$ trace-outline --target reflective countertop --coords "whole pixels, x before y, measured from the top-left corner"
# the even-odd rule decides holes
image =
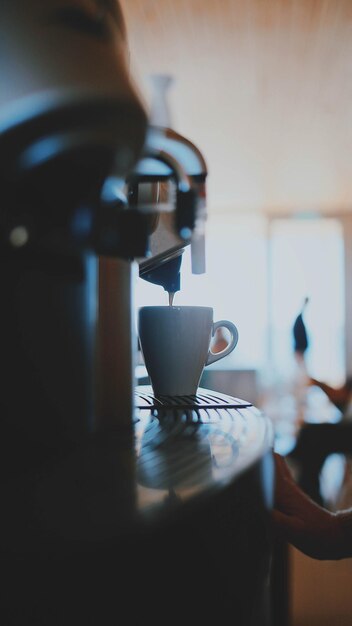
[[[135,425],[136,449],[136,479],[138,508],[142,514],[149,513],[168,502],[184,502],[193,497],[225,486],[262,457],[271,448],[273,437],[271,423],[257,408],[244,400],[200,388],[193,407],[188,397],[182,405],[182,399],[172,406],[147,407],[153,398],[151,386],[138,386],[137,391],[137,417]]]
[[[171,509],[182,510],[182,505],[198,501],[224,489],[264,457],[271,457],[273,438],[271,421],[255,407],[245,401],[200,388],[195,406],[184,405],[181,398],[178,406],[156,406],[147,386],[139,386],[136,391],[136,416],[132,426],[91,433],[74,445],[57,449],[51,458],[43,463],[36,463],[24,473],[15,474],[0,481],[0,493],[2,508],[0,543],[8,550],[21,551],[45,542],[90,542],[114,540],[132,532],[135,524],[139,529],[141,523],[158,522]],[[259,475],[264,500],[269,508],[272,497],[272,471],[263,471]]]

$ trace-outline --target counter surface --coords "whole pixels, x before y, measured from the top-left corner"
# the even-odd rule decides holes
[[[272,545],[269,509],[272,496],[272,431],[270,421],[254,407],[241,400],[202,390],[200,396],[207,396],[207,408],[137,408],[135,423],[128,427],[93,433],[70,448],[57,449],[46,463],[34,460],[31,469],[0,481],[2,507],[0,540],[1,548],[0,572],[4,582],[0,621],[5,624],[68,626],[85,623],[92,626],[116,624],[123,619],[131,626],[137,626],[150,618],[155,626],[171,623],[225,623],[229,619],[242,626],[267,626],[268,582]],[[144,402],[149,402],[148,389],[142,388]]]
[[[226,395],[200,388],[197,395],[198,406],[190,408],[185,404],[183,408],[173,407],[148,408],[148,402],[153,401],[152,389],[148,386],[139,386],[136,391],[137,417],[135,426],[136,438],[136,476],[138,509],[144,514],[149,514],[168,502],[184,502],[193,497],[225,486],[265,455],[272,444],[273,434],[271,423],[258,409],[246,401]],[[271,497],[269,487],[266,496],[269,506]]]
[[[129,428],[119,428],[93,433],[75,445],[56,450],[49,461],[36,464],[35,459],[31,468],[0,482],[0,494],[2,501],[2,534],[7,550],[21,551],[42,541],[96,541],[113,539],[131,531],[133,524],[157,519],[169,511],[171,503],[173,510],[224,489],[263,458],[268,457],[273,443],[273,433],[270,420],[248,402],[204,389],[199,390],[197,407],[153,407],[150,387],[141,385],[137,390],[135,423]],[[272,473],[270,469],[259,477],[264,502],[270,508],[272,499]]]

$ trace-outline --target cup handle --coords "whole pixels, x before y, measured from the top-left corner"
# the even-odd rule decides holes
[[[227,320],[220,320],[213,323],[213,330],[212,334],[214,335],[217,328],[223,327],[228,329],[231,335],[230,341],[228,345],[225,349],[218,353],[213,353],[209,350],[207,361],[205,365],[209,365],[223,358],[232,352],[236,346],[238,342],[238,336],[239,338],[237,327],[231,322]]]

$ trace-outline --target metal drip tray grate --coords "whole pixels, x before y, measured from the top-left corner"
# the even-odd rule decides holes
[[[142,414],[146,412],[164,423],[169,422],[181,424],[206,424],[217,423],[228,420],[233,421],[237,409],[244,409],[253,405],[251,403],[225,394],[216,392],[206,389],[199,388],[197,395],[191,396],[154,396],[152,387],[142,385],[136,388],[136,407]]]
[[[258,457],[267,441],[267,423],[256,408],[249,402],[204,388],[199,388],[196,396],[155,396],[151,386],[139,385],[135,391],[136,395],[135,400],[137,418],[135,432],[135,439],[137,456],[136,473],[140,502],[150,502],[152,488],[152,507],[158,499],[156,494],[160,492],[160,499],[168,497],[166,493],[176,496],[182,501],[208,488],[230,480]]]
[[[136,387],[136,406],[139,416],[137,431],[140,445],[139,470],[143,476],[142,483],[145,485],[151,474],[155,475],[155,466],[163,466],[163,474],[171,472],[173,480],[185,473],[185,465],[191,471],[189,479],[192,481],[200,458],[203,472],[205,464],[208,469],[231,467],[238,455],[240,449],[248,439],[248,425],[254,417],[254,408],[250,402],[199,387],[197,395],[187,396],[154,396],[152,386],[142,386]]]
[[[253,406],[249,402],[217,392],[212,391],[207,389],[199,388],[197,395],[185,396],[154,396],[151,386],[138,386],[136,389],[136,408],[143,410],[158,410],[162,412],[171,410],[190,411],[198,411],[202,409],[208,410],[231,409],[238,409]]]

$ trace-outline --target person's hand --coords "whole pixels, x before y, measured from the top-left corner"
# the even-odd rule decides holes
[[[317,386],[325,393],[328,398],[339,410],[343,412],[345,410],[346,406],[350,399],[351,395],[351,391],[347,382],[340,387],[333,387],[324,382],[310,377],[309,380],[309,386]]]
[[[274,453],[276,473],[275,501],[272,515],[274,528],[277,536],[288,542],[307,555],[316,559],[339,559],[348,556],[347,551],[345,531],[338,514],[333,513],[319,506],[302,491],[295,482],[283,457]]]
[[[311,377],[308,377],[307,384],[310,386],[320,386],[320,381]]]

